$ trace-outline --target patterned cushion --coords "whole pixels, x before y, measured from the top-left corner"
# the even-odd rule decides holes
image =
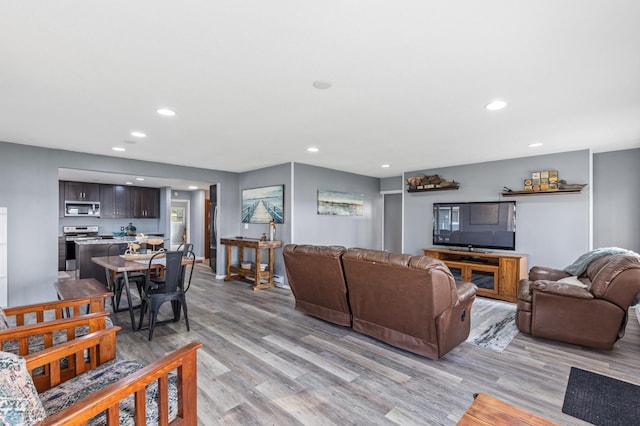
[[[46,413],[34,385],[31,377],[26,368],[26,362],[22,357],[4,352],[0,352],[0,417],[2,424],[13,425],[30,425],[45,419]]]
[[[141,364],[130,361],[120,361],[114,360],[101,365],[95,369],[91,370],[40,394],[40,398],[48,414],[53,414],[65,408],[116,381],[142,368]],[[146,409],[146,425],[158,424],[158,407],[157,400],[158,394],[157,381],[147,386]],[[120,425],[134,425],[135,403],[133,394],[120,402]],[[174,374],[169,376],[169,422],[177,417],[177,378]],[[106,424],[105,414],[103,413],[90,421],[90,425]]]
[[[6,329],[9,328],[9,324],[8,323],[7,318],[1,306],[0,308],[0,330]]]

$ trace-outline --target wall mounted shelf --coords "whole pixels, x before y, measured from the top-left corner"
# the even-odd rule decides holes
[[[410,188],[406,191],[411,193],[418,192],[430,192],[434,191],[451,190],[456,190],[460,188],[456,186],[457,187],[441,187],[424,189]]]
[[[506,197],[515,196],[541,195],[555,195],[572,194],[576,194],[582,192],[582,188],[578,189],[560,189],[552,191],[518,191],[502,192],[501,195]]]

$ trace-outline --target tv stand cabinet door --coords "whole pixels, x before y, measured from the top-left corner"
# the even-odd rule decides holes
[[[500,262],[500,295],[506,300],[514,302],[517,300],[518,285],[521,279],[526,278],[527,266],[526,257],[501,257]]]

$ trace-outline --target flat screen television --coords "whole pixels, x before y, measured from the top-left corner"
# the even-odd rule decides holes
[[[497,201],[494,202],[433,203],[433,244],[438,245],[465,248],[471,251],[480,248],[510,250],[515,250],[516,201]]]

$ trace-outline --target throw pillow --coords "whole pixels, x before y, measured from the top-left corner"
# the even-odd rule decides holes
[[[46,413],[42,403],[39,397],[31,376],[27,370],[24,358],[16,355],[5,352],[0,352],[0,419],[5,419],[3,424],[16,425],[30,425],[46,419]]]
[[[579,280],[577,276],[571,276],[569,277],[563,278],[557,281],[558,283],[562,283],[576,286],[581,288],[585,288],[585,290],[588,286],[586,284]]]
[[[9,327],[8,321],[3,309],[0,306],[0,330],[8,329]]]

